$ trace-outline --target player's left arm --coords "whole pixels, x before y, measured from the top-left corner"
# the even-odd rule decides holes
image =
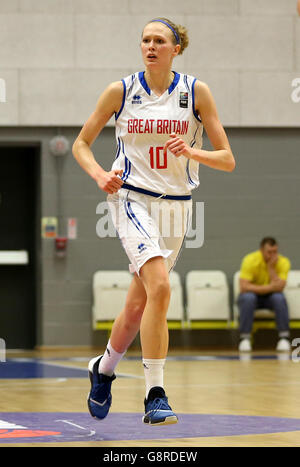
[[[235,160],[226,134],[218,115],[214,99],[208,86],[204,83],[197,80],[194,87],[195,95],[195,110],[201,118],[204,127],[210,141],[214,149],[213,151],[208,151],[200,149],[192,148],[184,142],[181,138],[174,134],[172,134],[170,139],[166,143],[165,148],[169,149],[174,155],[178,157],[182,155],[186,157],[197,161],[212,168],[229,172],[233,171],[235,167]]]

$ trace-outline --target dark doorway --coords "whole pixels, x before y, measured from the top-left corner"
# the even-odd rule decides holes
[[[36,341],[36,327],[38,287],[37,274],[40,231],[39,225],[40,213],[40,197],[39,193],[40,167],[40,146],[17,146],[1,144],[0,149],[0,252],[24,250],[28,252],[28,264],[4,264],[6,260],[0,262],[0,337],[5,340],[7,349],[17,348],[28,349],[34,348]]]

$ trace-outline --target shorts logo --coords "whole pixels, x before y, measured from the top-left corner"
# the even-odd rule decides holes
[[[137,95],[134,95],[133,97],[132,104],[142,104],[141,96]]]
[[[147,247],[146,247],[144,243],[142,243],[138,245],[139,254],[140,253],[141,253],[145,250],[146,250]]]
[[[188,108],[188,92],[180,92],[179,105],[182,108]]]

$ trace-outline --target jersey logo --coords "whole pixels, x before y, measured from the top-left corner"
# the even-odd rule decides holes
[[[142,97],[138,95],[134,95],[132,100],[132,104],[142,104],[141,98]]]
[[[188,92],[180,92],[179,105],[182,108],[188,108]]]

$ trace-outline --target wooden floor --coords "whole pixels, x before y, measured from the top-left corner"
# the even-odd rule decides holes
[[[90,387],[86,371],[88,359],[96,355],[93,350],[72,350],[7,353],[7,363],[0,363],[0,446],[169,446],[199,447],[204,446],[300,446],[300,407],[299,400],[300,378],[300,364],[293,361],[286,355],[277,358],[275,353],[269,352],[252,353],[251,357],[245,357],[241,360],[236,352],[170,351],[165,368],[165,386],[170,404],[179,417],[179,424],[166,427],[145,427],[142,423],[144,391],[143,369],[137,352],[129,352],[117,368],[118,377],[112,387],[113,401],[111,411],[105,421],[96,421],[87,413],[86,398]],[[50,440],[37,432],[45,430],[45,426],[39,426],[40,421],[52,416],[56,423],[54,431],[62,434]],[[31,364],[48,369],[44,375],[25,374],[20,378],[20,373],[26,365],[31,369]],[[35,437],[27,438],[26,431],[30,428]],[[50,425],[46,427],[47,434],[54,423],[49,421]],[[70,370],[78,371],[78,375],[69,375]],[[69,435],[64,435],[64,430],[70,429]],[[40,420],[39,413],[47,413]],[[54,372],[52,376],[46,373],[50,370]],[[10,364],[12,373],[7,375]],[[22,426],[25,431],[22,437]]]

